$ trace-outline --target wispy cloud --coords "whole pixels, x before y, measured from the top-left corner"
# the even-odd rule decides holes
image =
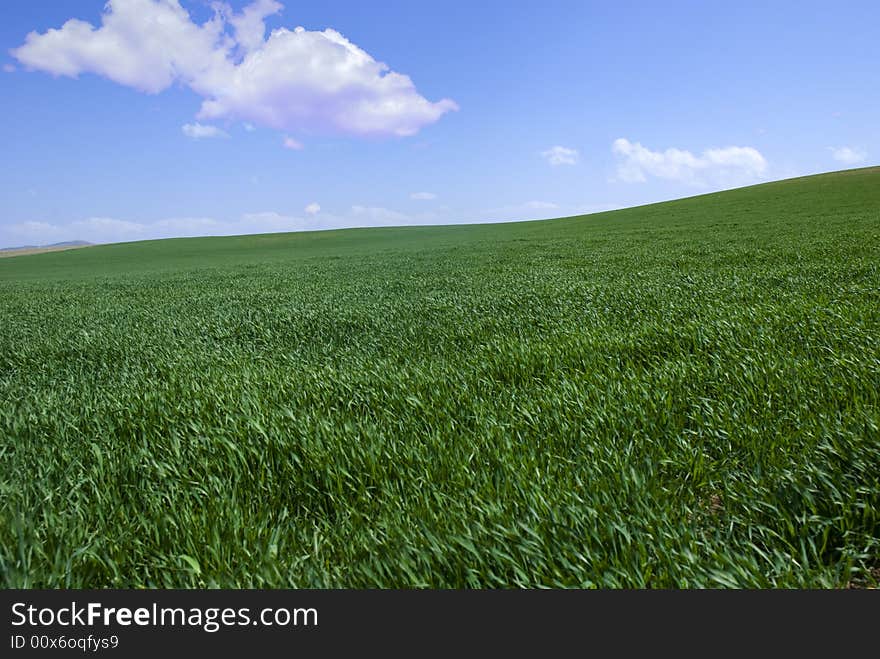
[[[445,219],[433,213],[409,214],[378,206],[353,205],[347,212],[339,214],[323,212],[319,204],[313,202],[305,207],[301,216],[273,211],[261,211],[242,214],[238,219],[224,220],[207,217],[188,217],[168,218],[147,222],[139,222],[107,217],[95,217],[64,223],[52,223],[40,221],[30,221],[7,225],[0,224],[0,248],[24,245],[41,245],[74,240],[83,240],[95,243],[106,243],[188,236],[218,236],[333,229],[339,228],[437,224]]]
[[[867,152],[861,149],[847,146],[839,147],[828,147],[832,155],[833,159],[846,165],[855,165],[863,163],[867,161],[868,156]]]
[[[355,205],[350,208],[352,216],[368,223],[368,225],[381,224],[402,224],[408,222],[409,218],[407,214],[382,207],[371,207],[359,205]]]
[[[202,139],[209,138],[228,137],[227,133],[218,127],[211,125],[204,125],[197,122],[192,124],[184,124],[181,131],[188,137],[192,139]]]
[[[7,73],[13,73],[16,71],[16,67],[13,65],[8,63],[3,65],[3,71]]]
[[[545,218],[557,215],[559,205],[553,202],[538,200],[533,200],[521,203],[516,203],[487,209],[481,212],[481,217],[473,220],[495,222]]]
[[[617,158],[617,179],[626,182],[645,182],[650,177],[695,185],[722,184],[754,180],[763,175],[767,168],[767,162],[761,153],[753,147],[732,146],[705,150],[698,156],[689,151],[673,148],[662,151],[653,151],[636,142],[631,142],[624,138],[619,138],[612,144],[612,151]]]
[[[567,165],[576,165],[579,159],[579,152],[575,149],[557,145],[541,152],[541,156],[552,166]]]
[[[301,143],[295,139],[288,136],[284,137],[282,144],[283,147],[290,150],[301,150],[304,148],[302,143]]]
[[[623,207],[619,204],[601,203],[573,204],[558,203],[538,200],[533,200],[527,202],[486,209],[478,217],[473,219],[474,222],[499,222],[544,219],[569,216],[583,215],[613,210]]]
[[[437,195],[435,193],[427,192],[416,192],[411,194],[410,193],[410,198],[414,200],[433,200],[437,199]]]
[[[184,236],[221,236],[363,227],[408,226],[467,223],[487,223],[538,219],[603,211],[619,207],[606,204],[591,204],[576,206],[568,206],[540,200],[531,201],[485,210],[474,216],[454,213],[444,206],[432,212],[405,213],[383,206],[353,205],[348,210],[336,213],[324,211],[316,201],[304,207],[302,215],[271,211],[246,212],[236,219],[223,220],[207,217],[183,217],[162,219],[149,222],[137,222],[113,218],[97,217],[65,223],[53,223],[34,221],[0,226],[0,247],[27,245],[44,245],[64,241],[83,240],[95,243],[103,243],[166,238]]]
[[[237,13],[225,2],[212,2],[213,17],[198,25],[177,0],[108,0],[99,27],[75,18],[65,22],[60,28],[28,34],[23,45],[9,52],[25,67],[71,78],[89,72],[147,93],[156,94],[177,83],[187,86],[204,99],[196,118],[203,121],[234,120],[298,134],[339,134],[359,136],[410,136],[459,107],[450,98],[432,102],[419,94],[410,77],[396,72],[334,30],[276,29],[266,36],[265,19],[281,11],[282,5],[274,0],[254,0]]]

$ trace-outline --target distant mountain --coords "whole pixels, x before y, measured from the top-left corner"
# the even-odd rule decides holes
[[[46,245],[27,245],[21,246],[0,248],[0,251],[13,251],[39,249],[47,249],[64,247],[88,246],[94,244],[87,241],[67,241]]]
[[[51,247],[74,246],[88,246],[94,244],[87,241],[78,240],[74,241],[59,242],[49,245],[43,247]]]

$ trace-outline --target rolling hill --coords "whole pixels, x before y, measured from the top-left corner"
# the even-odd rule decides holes
[[[870,168],[801,178],[600,214],[520,223],[352,230],[139,242],[7,258],[0,263],[0,573],[5,587],[833,587],[876,584],[880,538],[880,168]]]

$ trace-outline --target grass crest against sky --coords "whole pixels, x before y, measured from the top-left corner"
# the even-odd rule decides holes
[[[429,225],[548,218],[614,209],[800,175],[876,164],[880,148],[880,41],[876,37],[880,8],[876,2],[603,3],[582,1],[418,3],[390,0],[370,5],[351,1],[281,3],[274,0],[60,0],[49,2],[7,0],[0,29],[0,138],[5,173],[0,179],[0,248],[77,240],[109,242],[175,237],[397,225]]]

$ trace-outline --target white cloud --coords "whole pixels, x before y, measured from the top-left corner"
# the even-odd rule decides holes
[[[867,161],[867,153],[861,149],[844,146],[842,147],[829,147],[833,159],[847,165],[854,165],[863,163]]]
[[[144,238],[144,226],[137,223],[102,217],[94,217],[63,224],[57,224],[35,221],[29,221],[0,227],[0,245],[5,246],[34,245],[44,245],[75,240],[86,240],[92,242],[119,242]]]
[[[207,217],[185,217],[161,219],[156,221],[140,222],[98,217],[61,224],[33,221],[10,225],[0,225],[0,247],[47,244],[75,240],[103,243],[187,236],[216,236],[323,230],[344,228],[502,222],[574,215],[603,211],[618,207],[605,204],[601,205],[561,206],[551,202],[534,200],[520,204],[485,210],[475,215],[463,215],[442,207],[435,212],[405,213],[379,206],[354,205],[346,212],[335,214],[320,210],[317,202],[307,206],[301,216],[269,211],[245,213],[237,219],[223,220]]]
[[[543,151],[540,155],[550,164],[554,166],[565,165],[574,165],[578,162],[579,156],[578,150],[556,145],[547,150]]]
[[[571,214],[579,215],[583,214],[583,215],[606,212],[626,207],[619,204],[607,203],[600,203],[602,204],[593,203],[589,204],[583,204],[571,207]],[[567,208],[565,212],[569,212]]]
[[[282,143],[284,148],[292,150],[299,150],[303,149],[303,145],[298,141],[286,135]]]
[[[228,134],[215,126],[209,125],[204,125],[197,122],[192,124],[184,124],[182,127],[182,132],[188,137],[195,139],[222,137],[228,137]]]
[[[79,19],[70,19],[59,29],[51,29],[42,34],[32,32],[28,34],[23,45],[10,52],[25,66],[58,75],[74,77],[87,72],[94,73],[147,93],[158,93],[179,80],[187,84],[219,77],[231,64],[227,56],[230,45],[224,35],[224,22],[219,13],[203,25],[193,24],[187,11],[175,0],[111,0],[107,3],[99,29]]]
[[[255,0],[236,15],[227,3],[213,2],[214,17],[199,26],[177,0],[108,0],[99,28],[76,18],[44,33],[30,32],[23,45],[10,51],[23,66],[73,78],[83,73],[93,73],[147,93],[159,93],[177,82],[187,86],[205,99],[196,117],[201,120],[236,120],[301,134],[343,134],[359,136],[410,136],[459,106],[448,98],[432,103],[420,95],[409,77],[393,71],[334,30],[277,29],[265,38],[265,18],[278,12],[282,6],[273,0]]]
[[[558,216],[559,204],[538,200],[533,200],[522,203],[513,204],[487,209],[474,221],[481,222],[498,222],[537,219]]]
[[[243,234],[299,231],[308,229],[308,223],[306,219],[294,216],[289,216],[270,211],[268,212],[249,213],[242,215],[241,223],[226,223],[224,234]]]
[[[634,143],[620,137],[612,144],[612,151],[618,159],[617,179],[627,182],[643,182],[652,177],[697,185],[714,184],[728,184],[758,179],[767,170],[767,161],[756,148],[734,146],[705,150],[698,157],[689,151],[671,148],[662,152],[649,150],[638,142]]]
[[[409,214],[383,207],[354,205],[345,216],[321,216],[325,224],[342,227],[371,227],[433,225],[460,222],[460,218],[451,217],[447,214],[442,215],[434,212],[422,212]]]
[[[406,223],[409,218],[406,214],[395,211],[382,207],[367,207],[359,205],[355,205],[350,208],[352,216],[368,223],[369,225],[386,223],[389,224],[397,224]]]
[[[253,132],[257,129],[256,128],[253,124],[249,123],[245,123],[244,125],[244,129],[248,132]]]
[[[258,50],[263,45],[265,36],[265,19],[281,11],[283,5],[275,0],[256,0],[242,10],[241,14],[235,15],[226,3],[221,4],[222,10],[228,17],[229,22],[233,25],[235,32],[235,38],[241,50],[246,53]]]
[[[157,237],[190,236],[209,235],[213,232],[222,229],[223,224],[212,218],[196,217],[184,217],[159,220],[153,223],[136,225],[136,230],[133,226],[131,230],[153,235]]]
[[[502,222],[543,219],[581,215],[603,212],[623,207],[618,204],[601,203],[575,204],[560,204],[544,201],[534,200],[518,204],[513,204],[484,210],[471,221],[478,222]]]
[[[286,217],[275,213],[256,213],[242,216],[239,221],[226,222],[210,218],[190,217],[168,218],[150,222],[136,222],[104,217],[94,217],[63,224],[30,221],[0,227],[0,246],[41,245],[74,240],[83,240],[96,243],[120,242],[186,236],[226,235],[301,230],[308,226],[304,220]]]
[[[440,223],[441,218],[431,212],[409,215],[382,207],[354,206],[346,213],[339,215],[321,212],[317,203],[305,207],[303,216],[288,215],[272,211],[245,213],[236,220],[221,220],[203,217],[190,217],[170,218],[147,222],[138,222],[102,217],[94,217],[62,224],[32,221],[9,225],[0,225],[0,247],[12,247],[26,245],[44,245],[64,241],[83,240],[95,243],[119,242],[189,236],[220,236],[334,229],[339,228],[431,224]]]
[[[0,247],[17,247],[27,245],[45,245],[70,240],[69,235],[63,228],[49,223],[37,221],[27,221],[16,224],[8,225],[0,225]]]
[[[410,199],[417,200],[433,200],[437,199],[437,195],[435,193],[427,192],[416,192],[411,194],[410,195]]]
[[[13,73],[16,71],[16,67],[13,65],[8,63],[3,65],[3,71],[7,73]]]

